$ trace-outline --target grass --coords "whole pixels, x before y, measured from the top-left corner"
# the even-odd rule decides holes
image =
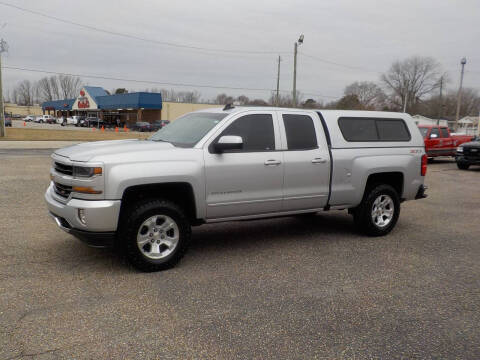
[[[0,141],[88,141],[109,140],[132,139],[138,138],[143,139],[148,137],[152,134],[147,133],[127,132],[119,132],[117,133],[111,130],[106,130],[103,132],[99,130],[86,131],[68,130],[33,129],[13,128],[6,128],[6,137],[0,138]]]

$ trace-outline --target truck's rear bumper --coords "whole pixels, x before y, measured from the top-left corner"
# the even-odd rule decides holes
[[[422,184],[419,188],[415,197],[415,200],[426,198],[428,195],[425,193],[428,188],[428,187]]]

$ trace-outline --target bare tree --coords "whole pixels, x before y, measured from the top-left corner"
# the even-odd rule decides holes
[[[419,102],[423,97],[439,87],[439,70],[440,66],[433,58],[427,57],[421,57],[415,56],[404,60],[394,62],[388,72],[381,76],[382,81],[390,92],[391,101],[401,107],[407,98],[407,106],[413,106]]]
[[[35,94],[35,90],[33,84],[28,80],[24,80],[17,85],[14,90],[16,92],[17,96],[17,104],[22,105],[33,105],[34,101]]]
[[[58,81],[61,97],[65,99],[73,98],[77,96],[83,85],[81,79],[77,77],[69,75],[58,75]]]
[[[197,91],[180,91],[182,92],[178,92],[177,95],[178,101],[186,103],[195,103],[199,102],[201,94]]]
[[[349,85],[345,88],[344,95],[356,95],[357,99],[364,109],[373,110],[378,110],[384,107],[386,95],[382,89],[378,85],[373,82],[364,81],[362,82],[355,82]]]

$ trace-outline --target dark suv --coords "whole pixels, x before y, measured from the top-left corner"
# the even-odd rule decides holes
[[[459,169],[466,170],[472,165],[480,165],[480,137],[476,136],[471,142],[464,143],[457,148],[456,157],[456,162]]]

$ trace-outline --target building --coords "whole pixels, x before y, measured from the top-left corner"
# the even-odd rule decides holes
[[[432,119],[418,114],[411,117],[414,119],[416,125],[433,125],[448,126],[448,121],[444,119],[436,120],[438,119]]]
[[[97,117],[103,120],[107,123],[116,123],[118,118],[121,124],[131,124],[140,121],[144,121],[151,122],[162,119],[162,98],[160,93],[139,92],[109,95],[103,88],[99,87],[85,86],[80,91],[78,96],[73,99],[51,101],[43,102],[42,107],[43,113],[52,115],[56,117],[67,117],[75,115],[81,115],[89,117]]]

